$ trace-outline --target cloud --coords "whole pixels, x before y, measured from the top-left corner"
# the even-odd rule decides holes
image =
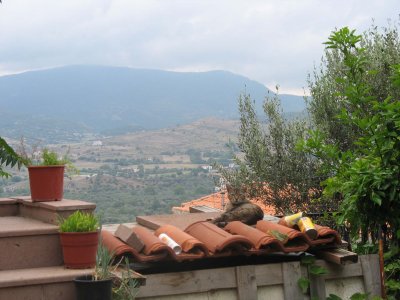
[[[307,74],[319,60],[323,53],[323,42],[335,27],[349,26],[364,31],[375,17],[376,25],[386,25],[388,17],[397,21],[400,4],[397,0],[351,1],[286,0],[281,1],[209,0],[75,0],[65,1],[43,0],[4,0],[0,7],[0,75],[25,70],[72,64],[98,64],[187,71],[200,71],[216,69],[223,69],[241,74],[270,86],[279,83],[283,90],[300,90],[304,87]]]

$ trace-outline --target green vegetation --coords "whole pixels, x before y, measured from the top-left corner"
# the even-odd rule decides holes
[[[10,177],[10,173],[6,172],[3,168],[8,166],[12,167],[17,166],[19,170],[22,166],[27,164],[27,161],[22,157],[16,153],[12,147],[8,145],[8,144],[4,139],[0,137],[0,177]]]
[[[157,169],[143,171],[143,174],[126,171],[117,170],[110,168],[107,172],[103,170],[96,175],[89,178],[85,179],[83,184],[67,185],[65,192],[65,197],[72,199],[78,199],[85,200],[96,203],[97,207],[97,211],[102,217],[103,223],[113,223],[130,222],[134,221],[136,216],[141,215],[161,214],[170,213],[173,206],[180,206],[181,203],[187,201],[212,193],[214,189],[214,182],[212,178],[201,169],[184,170],[176,169]]]
[[[400,61],[400,41],[397,28],[385,28],[382,33],[373,27],[362,36],[346,28],[333,32],[326,44],[327,48],[320,70],[316,70],[309,80],[312,99],[308,99],[309,120],[286,120],[279,108],[279,101],[269,97],[264,104],[264,110],[268,123],[263,123],[258,119],[251,97],[246,95],[239,97],[239,108],[241,115],[241,125],[238,145],[243,154],[242,158],[235,157],[238,168],[232,171],[220,167],[222,175],[226,181],[241,181],[251,186],[254,193],[264,197],[266,203],[274,206],[278,212],[287,213],[300,211],[330,213],[327,217],[352,231],[354,248],[363,252],[377,249],[378,240],[384,240],[386,270],[388,275],[387,287],[390,300],[400,298],[400,287],[397,283],[400,278],[399,260],[400,220],[398,216],[400,209]]]
[[[93,280],[105,280],[109,279],[113,277],[112,271],[118,266],[114,267],[113,266],[113,254],[109,252],[107,248],[100,242],[99,243],[97,248],[96,259],[96,263],[93,278]]]
[[[99,230],[99,223],[98,219],[95,215],[88,213],[84,213],[80,211],[76,211],[65,219],[61,219],[59,224],[59,228],[60,232],[93,232]]]

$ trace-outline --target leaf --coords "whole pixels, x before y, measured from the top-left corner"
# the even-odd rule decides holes
[[[310,284],[310,280],[306,279],[308,278],[300,277],[297,282],[297,283],[299,287],[302,291],[303,294],[306,294],[308,290],[308,288]]]
[[[329,296],[325,299],[328,300],[344,300],[338,296],[334,294],[329,294]]]
[[[350,297],[350,300],[366,300],[367,298],[367,294],[356,293],[354,294]]]
[[[309,267],[309,272],[313,275],[324,275],[328,274],[327,268],[326,270],[324,267],[316,265],[312,265],[310,266]]]
[[[311,265],[315,263],[316,258],[314,256],[310,255],[306,255],[301,258],[301,264],[304,265]]]

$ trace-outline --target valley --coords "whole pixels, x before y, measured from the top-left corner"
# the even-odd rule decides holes
[[[183,202],[189,201],[214,192],[216,184],[215,172],[206,167],[217,161],[228,165],[233,153],[227,145],[235,141],[238,132],[239,120],[234,120],[211,118],[206,118],[187,124],[163,129],[142,131],[116,136],[106,136],[96,135],[77,143],[65,144],[53,144],[48,147],[61,153],[68,153],[74,164],[80,171],[80,175],[74,175],[69,179],[65,177],[65,198],[86,200],[97,203],[97,212],[102,217],[103,223],[115,223],[132,221],[138,215],[170,213],[173,206],[178,206]],[[19,171],[11,170],[14,176],[9,179],[0,179],[0,196],[25,195],[29,194],[27,169]],[[12,140],[13,146],[17,147],[18,140]]]

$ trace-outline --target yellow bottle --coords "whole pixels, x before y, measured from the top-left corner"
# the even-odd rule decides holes
[[[292,215],[286,216],[280,219],[279,224],[292,228],[297,224],[300,218],[302,218],[303,214],[302,212],[298,212],[298,213]]]
[[[301,232],[305,233],[312,241],[318,237],[318,233],[312,221],[309,217],[302,217],[298,220],[297,224]]]

